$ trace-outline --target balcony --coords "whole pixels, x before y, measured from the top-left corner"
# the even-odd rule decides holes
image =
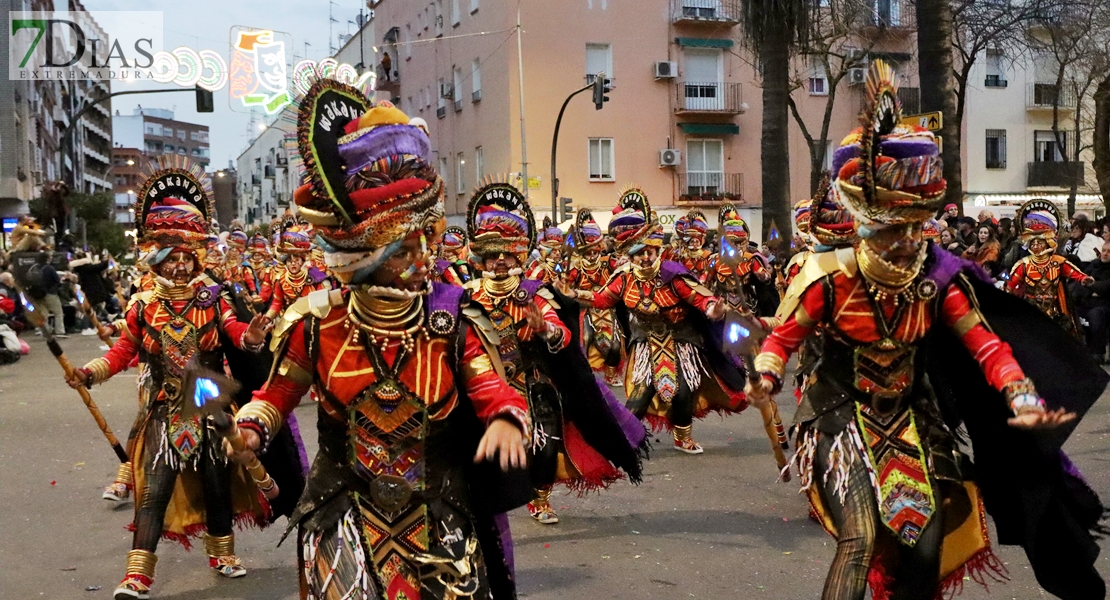
[[[1028,171],[1027,188],[1070,188],[1073,182],[1078,186],[1084,186],[1084,162],[1045,162],[1028,162]]]
[[[719,26],[723,24],[730,25],[738,25],[740,15],[740,0],[671,0],[672,22],[677,25],[706,25]]]
[[[863,31],[872,33],[877,32],[905,32],[916,30],[915,15],[915,8],[911,0],[868,0],[868,7],[862,14],[862,24]]]
[[[691,82],[681,81],[676,83],[676,104],[675,113],[680,115],[687,114],[712,114],[735,115],[742,114],[747,109],[742,100],[742,84],[738,83],[716,82]]]
[[[1001,76],[997,74],[990,74],[985,76],[984,86],[990,88],[1008,88],[1008,81],[1001,79]]]
[[[743,173],[702,172],[678,173],[678,188],[680,193],[676,204],[688,206],[717,206],[727,201],[739,205],[744,203],[743,195],[744,183]]]
[[[897,92],[898,97],[902,107],[902,113],[905,115],[913,115],[921,113],[920,88],[914,87],[900,87]]]
[[[377,89],[384,89],[388,88],[393,89],[399,88],[400,84],[399,73],[397,69],[391,66],[388,73],[381,64],[375,65],[376,83]]]
[[[1065,83],[1062,88],[1053,83],[1034,83],[1027,86],[1027,110],[1052,110],[1054,106],[1058,106],[1060,110],[1072,111],[1076,105],[1076,97],[1073,84]]]

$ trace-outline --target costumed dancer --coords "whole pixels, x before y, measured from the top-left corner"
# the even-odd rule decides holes
[[[730,202],[719,207],[718,224],[723,252],[726,242],[739,256],[729,261],[736,263],[735,268],[722,259],[721,252],[715,253],[708,262],[706,281],[711,288],[722,291],[727,287],[729,291],[725,298],[734,309],[739,306],[738,302],[743,301],[747,307],[745,311],[761,316],[769,316],[775,314],[771,302],[767,300],[768,291],[773,292],[771,281],[772,272],[761,257],[749,250],[750,231],[748,225],[740,215],[738,210]]]
[[[710,268],[711,253],[705,246],[708,229],[708,223],[706,217],[700,210],[694,209],[687,214],[683,234],[683,244],[678,247],[673,260],[681,264],[698,278],[701,283],[706,283]]]
[[[248,244],[248,263],[245,268],[244,273],[245,284],[254,309],[260,312],[271,304],[273,293],[273,264],[270,249],[265,236],[257,232],[250,240]]]
[[[578,211],[573,235],[575,256],[571,260],[566,280],[572,289],[594,292],[602,290],[619,267],[612,254],[604,253],[605,236],[594,219],[590,209],[583,208]],[[604,377],[607,384],[614,386],[623,386],[623,376],[618,372],[625,359],[622,332],[616,321],[616,312],[611,309],[586,308],[582,313],[579,326],[583,348],[594,371]]]
[[[558,523],[558,516],[548,500],[555,483],[581,492],[605,487],[622,476],[614,464],[625,470],[634,482],[640,479],[640,465],[637,450],[646,436],[646,431],[593,374],[577,340],[556,310],[561,308],[552,291],[541,281],[521,278],[521,266],[532,245],[533,214],[522,194],[510,184],[488,179],[475,193],[468,208],[467,224],[473,256],[480,261],[482,276],[466,285],[473,301],[482,308],[493,338],[500,339],[497,348],[509,385],[527,399],[533,427],[530,468],[535,493],[527,508],[534,519],[543,524]],[[577,311],[569,310],[566,319],[577,327]]]
[[[1088,286],[1095,281],[1064,257],[1055,253],[1060,216],[1055,204],[1047,200],[1031,200],[1022,205],[1014,217],[1022,226],[1021,242],[1031,253],[1017,262],[1012,269],[1006,285],[1007,290],[1014,295],[1024,298],[1068,332],[1076,336],[1080,335],[1064,283],[1069,280]]]
[[[237,347],[257,351],[264,344],[265,328],[261,318],[248,324],[237,320],[229,299],[212,280],[203,275],[203,252],[209,241],[206,215],[213,212],[202,186],[190,171],[165,168],[145,183],[139,213],[143,238],[156,247],[147,259],[155,276],[154,290],[139,293],[128,310],[120,340],[103,356],[76,370],[67,382],[72,387],[102,382],[121,372],[141,353],[147,366],[143,419],[130,449],[135,481],[135,511],[133,548],[128,555],[126,574],[115,592],[116,600],[148,598],[157,558],[154,552],[161,536],[190,546],[189,538],[203,534],[210,567],[224,577],[242,577],[246,572],[234,551],[233,523],[268,525],[269,507],[244,469],[228,463],[219,438],[200,417],[184,417],[183,375],[190,360],[222,372],[222,335]]]
[[[551,217],[544,217],[542,230],[538,234],[538,242],[535,247],[539,255],[526,270],[525,278],[541,281],[545,284],[550,284],[562,278],[565,271],[563,252],[565,241],[562,231],[552,223]]]
[[[687,244],[686,230],[688,225],[688,220],[687,215],[681,215],[675,219],[673,226],[673,232],[669,243],[662,252],[662,261],[668,261],[679,262],[679,256]]]
[[[640,189],[630,188],[621,195],[609,225],[609,232],[619,251],[630,255],[631,268],[618,270],[601,291],[572,290],[566,283],[560,289],[564,294],[573,295],[586,306],[599,309],[617,309],[619,322],[628,323],[625,383],[627,406],[638,418],[646,419],[654,430],[672,430],[675,450],[699,455],[704,449],[692,439],[692,422],[712,411],[727,413],[738,412],[748,406],[743,392],[744,374],[714,341],[716,337],[708,320],[721,320],[728,306],[699,283],[696,277],[678,263],[661,260],[662,234],[651,214],[647,197]]]
[[[874,598],[930,600],[1004,568],[991,552],[983,506],[993,517],[1003,542],[1024,545],[1041,586],[1063,598],[1103,598],[1104,584],[1093,566],[1099,548],[1089,533],[1101,517],[1102,504],[1059,450],[1073,424],[1045,435],[1027,431],[1062,426],[1091,405],[1110,378],[1087,357],[1080,344],[1026,305],[994,289],[970,263],[922,241],[922,223],[934,215],[944,199],[945,183],[934,135],[921,127],[902,125],[893,71],[878,60],[868,74],[869,105],[860,128],[847,137],[834,155],[835,192],[859,223],[860,246],[814,255],[792,283],[780,312],[786,320],[768,336],[755,363],[761,377],[750,392],[752,401],[781,389],[789,356],[815,331],[824,339],[822,355],[795,416],[798,451],[794,459],[813,510],[838,543],[822,598],[862,600],[870,583]],[[976,462],[973,470],[953,431],[965,424]]]
[[[308,259],[313,249],[312,240],[302,226],[286,226],[280,235],[280,244],[277,249],[283,268],[273,273],[273,291],[270,306],[265,315],[271,320],[278,316],[294,302],[314,291],[322,289],[331,289],[326,273],[309,264]]]
[[[811,216],[811,207],[814,200],[823,198],[829,189],[827,176],[822,182],[814,199],[807,199],[799,201],[794,207],[794,216],[796,231],[796,240],[799,240],[799,245],[783,270],[785,289],[801,269],[808,257],[812,254],[810,228]]]
[[[463,302],[464,289],[430,280],[433,259],[427,247],[443,228],[443,181],[434,169],[430,141],[423,127],[386,101],[371,109],[360,90],[331,79],[314,80],[299,108],[298,138],[309,181],[293,194],[301,215],[311,221],[329,267],[343,287],[316,291],[294,302],[274,330],[275,369],[268,383],[236,416],[249,447],[263,449],[311,385],[320,389],[318,428],[320,448],[290,528],[298,527],[302,558],[302,597],[320,600],[350,597],[392,600],[515,597],[507,520],[496,515],[526,503],[528,493],[523,468],[531,428],[525,401],[498,376],[502,368],[492,340],[470,319],[479,312]]]
[[[249,240],[248,235],[239,227],[232,229],[228,234],[226,240],[227,246],[223,268],[220,273],[222,279],[240,287],[246,290],[246,279],[245,254]]]
[[[464,228],[456,226],[448,226],[442,235],[439,246],[439,255],[435,264],[435,269],[440,280],[451,285],[462,286],[473,278],[469,261],[470,252],[467,234]]]

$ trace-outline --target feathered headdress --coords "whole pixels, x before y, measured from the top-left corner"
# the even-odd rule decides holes
[[[470,240],[472,253],[476,256],[504,253],[514,255],[522,262],[534,247],[533,233],[535,229],[534,216],[523,194],[505,178],[487,177],[469,200],[467,219],[467,230]]]
[[[151,264],[157,264],[169,254],[165,251],[175,248],[182,248],[197,252],[204,251],[213,237],[209,234],[210,220],[215,218],[214,200],[211,191],[211,183],[203,169],[185,157],[174,155],[162,155],[147,165],[147,177],[140,188],[136,201],[138,239],[141,245],[162,249],[150,256]]]
[[[750,230],[748,225],[743,219],[734,205],[730,203],[725,203],[720,206],[718,212],[718,232],[721,237],[731,240],[734,245],[742,250],[746,250],[748,239],[750,235]]]
[[[448,226],[444,231],[440,241],[442,249],[450,251],[464,248],[468,242],[468,237],[465,229],[458,226]]]
[[[838,199],[839,195],[838,189],[833,187],[829,178],[825,176],[819,186],[810,206],[810,233],[818,244],[831,248],[851,246],[858,240],[854,219],[852,215]]]
[[[1033,199],[1023,204],[1016,213],[1015,217],[1021,224],[1021,233],[1020,238],[1023,245],[1027,247],[1032,240],[1039,239],[1045,241],[1050,249],[1054,249],[1058,246],[1056,239],[1059,232],[1059,224],[1061,219],[1058,207],[1052,202],[1046,199]]]
[[[573,236],[575,251],[581,255],[600,246],[604,240],[604,234],[595,220],[592,215],[592,211],[588,208],[582,208],[577,212],[574,228]]]
[[[298,146],[306,168],[305,185],[295,191],[294,198],[300,216],[310,223],[325,254],[325,263],[334,274],[351,283],[359,283],[397,250],[405,239],[414,234],[439,234],[436,229],[444,215],[442,199],[443,182],[432,166],[432,154],[426,126],[422,119],[412,119],[387,101],[372,106],[361,89],[331,77],[339,75],[337,69],[321,63],[314,72],[299,74],[295,87],[303,92],[298,115]]]
[[[618,251],[629,255],[637,253],[645,246],[662,246],[662,233],[657,231],[657,224],[646,195],[641,189],[633,186],[622,192],[609,223],[609,234],[614,240]]]
[[[943,167],[934,135],[924,128],[901,123],[902,115],[894,72],[884,61],[878,60],[872,63],[867,80],[868,105],[861,115],[862,125],[844,139],[834,155],[832,168],[837,175],[835,184],[841,200],[864,230],[861,235],[886,225],[923,222],[935,214],[943,202],[946,185],[943,175]]]

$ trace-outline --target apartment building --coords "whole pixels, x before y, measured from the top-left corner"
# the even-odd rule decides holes
[[[113,127],[115,131],[114,143],[120,146],[140,149],[151,158],[166,154],[175,154],[188,157],[194,162],[206,168],[210,161],[209,126],[176,120],[173,111],[160,108],[145,108],[140,106],[132,110],[132,115],[120,115],[118,111],[112,118]]]
[[[531,203],[538,216],[552,213],[551,143],[556,119],[566,96],[592,82],[595,73],[604,72],[614,87],[602,110],[595,110],[588,91],[570,101],[562,120],[557,157],[558,197],[572,198],[572,207],[595,207],[602,222],[626,184],[644,188],[668,231],[676,216],[700,206],[715,225],[717,205],[727,200],[740,205],[754,232],[761,231],[761,183],[760,170],[761,94],[753,59],[738,43],[740,0],[645,0],[633,3],[604,0],[523,3],[519,17],[523,29],[519,59],[516,40],[517,3],[506,0],[380,0],[372,4],[377,35],[378,99],[389,98],[409,114],[428,121],[438,166],[447,183],[446,210],[457,222],[476,183],[488,174],[528,173]],[[910,14],[899,0],[875,0],[875,9],[859,27],[861,67],[869,57],[882,56],[915,75],[910,55],[914,44]],[[828,94],[828,76],[815,68],[794,95],[800,116],[819,130]],[[837,141],[857,124],[863,77],[842,81],[828,138]],[[791,122],[791,190],[797,199],[810,195],[809,156],[805,138]],[[915,90],[912,76],[903,80],[908,99]],[[521,89],[525,116],[521,119]],[[518,59],[523,68],[522,89]]]
[[[63,142],[62,136],[74,115],[89,101],[106,96],[109,92],[108,82],[89,80],[11,80],[6,77],[0,79],[0,216],[11,216],[26,213],[28,201],[39,196],[45,182],[62,179],[76,192],[95,193],[109,190],[113,186],[107,181],[112,143],[112,124],[110,120],[110,100],[103,101],[83,115],[70,131],[68,139]],[[19,0],[11,3],[10,10],[47,11],[56,9],[78,11],[86,10],[78,0],[70,0],[62,7],[52,0]],[[82,23],[86,31],[106,37],[94,21]],[[8,54],[10,41],[7,37],[0,42],[0,52]],[[54,32],[61,37],[73,35],[66,27]]]
[[[115,222],[126,225],[133,225],[135,221],[135,213],[134,206],[138,192],[145,178],[145,167],[149,159],[145,153],[138,148],[118,146],[111,150],[111,166],[109,170],[109,179],[112,187]]]
[[[1080,139],[1076,140],[1075,121],[1079,102],[1071,81],[1065,80],[1065,85],[1057,87],[1058,67],[1048,54],[1027,50],[1018,56],[1008,56],[999,50],[986,50],[978,59],[969,80],[964,130],[965,212],[974,215],[984,209],[990,210],[999,218],[1013,216],[1020,205],[1033,198],[1052,199],[1065,215],[1071,184],[1077,182],[1077,209],[1092,215],[1104,213],[1102,201],[1095,184],[1090,152],[1084,149],[1075,161],[1075,147],[1089,148],[1092,129],[1080,120]],[[1068,163],[1060,151],[1052,127],[1054,106],[1058,113],[1061,140],[1068,151]],[[1082,111],[1091,111],[1091,107],[1083,106]]]

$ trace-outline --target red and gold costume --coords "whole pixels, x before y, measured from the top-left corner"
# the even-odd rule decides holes
[[[474,465],[474,456],[487,425],[507,421],[528,439],[530,427],[525,400],[503,381],[494,339],[484,338],[469,316],[480,312],[465,301],[463,289],[439,283],[402,288],[395,281],[427,282],[427,240],[439,234],[443,216],[443,181],[435,171],[426,126],[384,101],[371,109],[361,90],[328,78],[314,81],[301,104],[297,136],[309,175],[294,196],[300,214],[311,223],[330,270],[345,288],[297,295],[274,331],[275,368],[268,383],[236,416],[242,427],[255,429],[266,443],[311,386],[319,390],[319,451],[291,524],[298,528],[303,560],[303,597],[316,599],[352,597],[380,600],[513,597],[508,521],[495,515],[523,504],[524,486],[511,487],[494,464]],[[391,276],[390,284],[375,284],[375,276],[395,255],[409,267]]]
[[[469,256],[470,252],[466,230],[457,226],[448,226],[440,239],[439,250],[440,255],[435,264],[435,268],[440,280],[451,285],[462,286],[473,278],[472,268],[469,263]]]
[[[1045,200],[1032,200],[1019,209],[1017,216],[1021,220],[1023,229],[1020,241],[1027,247],[1035,240],[1042,242],[1043,250],[1024,257],[1015,264],[1006,283],[1007,290],[1011,293],[1024,298],[1072,334],[1079,335],[1065,285],[1068,280],[1083,284],[1089,282],[1089,277],[1064,257],[1054,253],[1057,245],[1056,238],[1059,219],[1055,205]]]
[[[618,267],[617,262],[611,255],[601,253],[604,237],[588,208],[579,210],[575,231],[575,252],[566,280],[572,289],[593,292],[603,290]],[[602,374],[610,385],[624,385],[618,371],[624,360],[623,336],[617,323],[615,311],[610,309],[587,308],[582,313],[579,326],[581,332],[582,344],[591,366],[595,372]]]
[[[869,584],[875,598],[933,598],[1002,568],[991,552],[982,498],[999,498],[990,508],[1007,542],[1025,544],[1040,578],[1045,576],[1045,563],[1034,549],[1044,524],[1029,530],[1009,520],[1008,513],[1035,520],[1054,510],[1071,511],[1052,496],[1065,487],[1057,448],[1044,452],[1006,423],[1014,415],[1045,414],[1044,401],[982,308],[989,299],[993,311],[1014,311],[1014,304],[960,259],[922,239],[922,224],[936,213],[944,199],[945,184],[938,150],[932,132],[902,124],[893,72],[879,60],[871,68],[867,87],[871,94],[866,124],[847,137],[834,156],[837,195],[859,224],[860,246],[811,255],[790,286],[777,315],[784,321],[766,339],[754,366],[775,391],[782,388],[788,358],[812,335],[820,336],[821,357],[808,378],[795,418],[797,454],[795,458],[804,491],[823,526],[837,538],[837,551],[826,580],[823,598],[862,598]],[[998,473],[1008,468],[1056,483],[1037,484],[1033,510],[1012,478]],[[954,432],[963,423],[975,448],[976,469],[972,470]],[[1053,572],[1065,568],[1052,558]],[[1042,332],[1043,323],[1028,323]]]
[[[281,243],[279,250],[283,257],[284,266],[279,270],[272,271],[272,298],[266,314],[271,319],[279,315],[294,302],[314,291],[322,289],[331,289],[326,275],[308,262],[307,257],[312,248],[311,241],[306,233],[297,229],[287,229],[281,233]],[[289,261],[299,261],[300,265],[294,270]]]
[[[673,430],[676,449],[695,454],[703,451],[691,438],[692,422],[712,411],[737,412],[746,407],[742,376],[735,372],[731,382],[726,382],[707,362],[707,331],[698,331],[693,317],[708,312],[711,305],[720,301],[690,273],[678,263],[658,261],[651,267],[635,265],[617,272],[602,290],[594,292],[578,291],[579,300],[594,309],[610,309],[619,306],[630,313],[630,332],[628,341],[625,386],[629,408],[638,418],[646,419],[655,430]],[[661,249],[663,236],[650,216],[650,207],[643,192],[634,188],[623,193],[608,230],[621,250],[634,257],[648,248]]]
[[[717,295],[727,302],[729,306],[741,312],[758,314],[758,300],[754,283],[754,278],[770,279],[770,271],[760,257],[748,251],[749,228],[732,204],[724,204],[719,211],[719,224],[721,244],[720,251],[710,258],[706,273],[705,284]],[[722,252],[728,254],[722,258]]]
[[[682,235],[682,245],[676,247],[672,256],[663,258],[681,264],[698,278],[699,282],[706,283],[711,266],[712,253],[704,247],[708,230],[708,223],[703,213],[696,209],[690,211],[686,217]]]
[[[244,278],[247,291],[257,305],[268,306],[272,300],[273,290],[273,275],[275,268],[271,261],[269,247],[264,236],[257,234],[251,238],[248,248],[249,253],[249,261],[245,268]]]
[[[186,366],[193,362],[222,372],[221,333],[238,348],[245,349],[248,324],[238,321],[222,288],[202,273],[203,250],[208,241],[207,224],[202,209],[180,198],[205,188],[202,169],[165,168],[152,174],[142,188],[140,211],[144,240],[155,245],[147,260],[154,270],[172,254],[191,254],[194,280],[183,285],[155,275],[152,289],[135,294],[127,312],[119,341],[101,358],[94,359],[79,370],[90,384],[102,382],[128,368],[138,358],[144,365],[142,410],[134,439],[129,441],[135,488],[135,511],[133,548],[128,557],[127,573],[116,592],[116,597],[145,597],[152,583],[158,542],[162,536],[190,546],[189,538],[203,534],[210,566],[223,575],[236,578],[246,573],[234,552],[233,523],[267,526],[270,509],[245,469],[229,462],[218,437],[202,417],[187,415],[184,383]],[[211,215],[211,205],[202,204]]]

